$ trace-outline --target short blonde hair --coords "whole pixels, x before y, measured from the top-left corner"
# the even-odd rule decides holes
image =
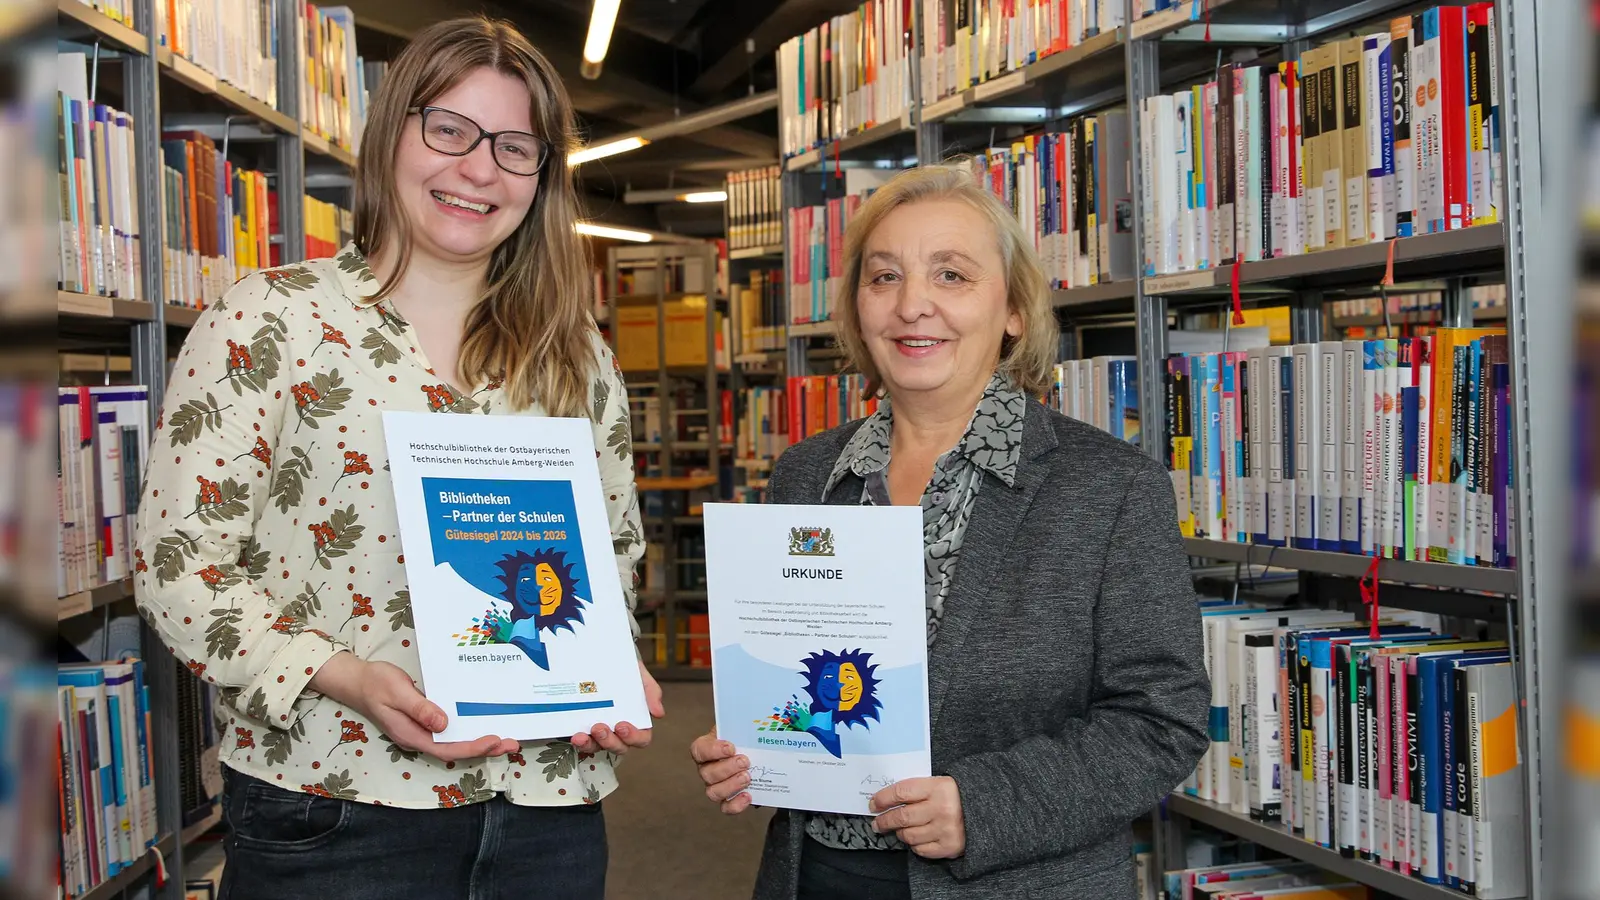
[[[1019,337],[1004,336],[996,371],[1008,377],[1017,388],[1033,396],[1042,396],[1049,388],[1059,346],[1059,328],[1050,301],[1050,292],[1039,258],[1015,214],[978,183],[969,163],[958,160],[941,164],[915,167],[900,173],[869,197],[852,219],[845,236],[844,265],[834,314],[839,324],[836,336],[851,365],[866,377],[866,394],[875,395],[883,385],[861,333],[857,300],[867,239],[886,216],[901,206],[924,201],[959,200],[981,213],[992,224],[1005,267],[1008,307],[1021,318],[1022,330]]]

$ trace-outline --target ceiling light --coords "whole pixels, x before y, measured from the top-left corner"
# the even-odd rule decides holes
[[[567,162],[569,167],[602,158],[638,149],[647,145],[650,141],[637,136],[633,136],[590,147],[585,147],[568,155]]]
[[[689,203],[712,203],[725,202],[727,198],[727,192],[723,190],[691,192],[679,195],[677,199]]]
[[[592,80],[598,78],[601,70],[601,64],[606,56],[620,5],[621,0],[593,0],[591,19],[584,48],[580,73],[584,78]]]
[[[649,233],[583,222],[575,223],[574,229],[577,233],[597,237],[601,237],[639,242],[649,242],[654,238]]]

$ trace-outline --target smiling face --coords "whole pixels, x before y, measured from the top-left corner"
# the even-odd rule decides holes
[[[903,204],[886,215],[865,241],[856,303],[862,340],[891,397],[902,400],[914,395],[963,403],[982,392],[997,364],[1004,336],[1022,334],[1022,317],[1009,308],[1006,269],[994,228],[982,214],[960,200],[926,200]]]
[[[421,114],[411,114],[404,123],[395,159],[394,179],[402,207],[412,229],[414,253],[452,264],[487,263],[491,253],[518,227],[533,204],[540,176],[519,176],[506,171],[495,162],[489,140],[481,141],[471,152],[459,157],[435,151],[423,141]],[[487,68],[475,68],[448,90],[426,103],[464,116],[490,132],[513,130],[532,133],[531,100],[527,87],[518,79]],[[430,127],[441,127],[430,117]]]
[[[847,662],[840,665],[839,670],[839,702],[838,707],[840,711],[849,711],[858,703],[862,696],[864,687],[862,678],[854,663]]]
[[[552,566],[547,563],[539,563],[535,570],[535,580],[538,585],[541,616],[548,616],[554,613],[561,601],[563,596],[562,585]]]

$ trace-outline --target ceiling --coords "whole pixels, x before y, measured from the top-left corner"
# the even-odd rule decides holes
[[[623,0],[601,76],[593,80],[581,78],[579,66],[592,0],[480,0],[464,4],[430,0],[347,0],[358,24],[357,49],[363,56],[393,53],[392,35],[404,37],[443,17],[478,11],[512,20],[548,58],[562,75],[590,144],[777,86],[773,54],[784,40],[833,16],[858,6],[861,0]],[[622,197],[627,190],[720,187],[726,171],[774,163],[777,159],[777,116],[774,110],[685,136],[663,140],[633,152],[586,164],[578,169],[591,219],[700,236],[722,233],[721,204],[626,205]]]

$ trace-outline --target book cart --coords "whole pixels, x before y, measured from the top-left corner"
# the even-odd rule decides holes
[[[330,112],[352,107],[327,93],[332,80],[316,80],[334,68],[332,52],[314,65],[307,64],[305,21],[309,6],[267,0],[250,4],[251,19],[234,19],[214,5],[197,3],[185,13],[214,12],[214,18],[172,27],[153,0],[59,0],[55,20],[37,22],[38,40],[63,55],[80,54],[87,60],[88,106],[103,104],[128,115],[125,143],[98,144],[110,169],[83,176],[101,194],[95,218],[139,239],[123,264],[123,283],[84,284],[67,274],[61,282],[81,290],[58,290],[56,317],[63,383],[93,383],[98,359],[104,383],[139,385],[147,392],[148,426],[155,424],[171,359],[200,312],[193,304],[165,302],[184,293],[168,282],[173,227],[162,143],[168,131],[209,139],[232,166],[259,174],[277,200],[270,235],[256,235],[286,264],[306,258],[305,174],[308,158],[324,168],[350,170],[355,164],[352,139],[330,139],[330,129],[306,125],[317,117],[300,107],[307,96]],[[153,632],[139,620],[139,647],[148,694],[148,747],[155,802],[153,845],[79,893],[64,884],[63,895],[97,900],[131,895],[181,899],[185,891],[187,850],[220,820],[217,796],[202,783],[198,756],[203,751],[194,709],[208,721],[211,714],[199,681],[176,663]],[[57,612],[62,632],[135,621],[131,580],[124,578],[61,595]],[[209,27],[217,30],[219,45],[208,63],[200,37]],[[197,40],[194,47],[174,53],[173,34]],[[340,15],[347,37],[353,34],[347,8],[326,10]],[[344,132],[359,135],[359,122],[347,122]],[[224,291],[229,282],[217,277],[215,287]],[[352,35],[348,61],[355,61]],[[341,80],[339,92],[354,87]]]
[[[1170,465],[1165,417],[1168,329],[1228,319],[1236,295],[1241,308],[1286,307],[1293,343],[1322,341],[1332,301],[1421,285],[1442,296],[1442,307],[1426,319],[1447,328],[1473,325],[1472,289],[1504,283],[1510,378],[1509,467],[1516,518],[1513,568],[1388,559],[1369,555],[1198,538],[1185,539],[1198,577],[1228,576],[1226,588],[1239,591],[1243,573],[1291,570],[1290,585],[1300,604],[1362,612],[1361,579],[1375,575],[1381,608],[1426,611],[1511,643],[1523,807],[1526,897],[1557,897],[1556,856],[1545,810],[1561,809],[1557,739],[1566,559],[1562,553],[1568,356],[1573,342],[1565,327],[1572,265],[1567,241],[1576,220],[1549,167],[1567,158],[1549,148],[1577,144],[1570,114],[1584,85],[1547,67],[1557,47],[1583,31],[1579,5],[1503,0],[1494,4],[1501,161],[1496,223],[1300,254],[1167,274],[1113,278],[1053,292],[1067,360],[1077,355],[1076,329],[1109,320],[1132,326],[1140,378],[1141,448]],[[889,66],[880,57],[877,84],[905,93],[905,109],[863,117],[859,100],[828,104],[829,73],[819,77],[788,49],[779,53],[785,282],[790,291],[789,373],[807,373],[834,326],[809,283],[820,254],[797,211],[852,192],[835,186],[857,170],[898,170],[1010,144],[1025,134],[1065,127],[1072,118],[1116,108],[1136,113],[1147,98],[1203,82],[1225,62],[1291,59],[1335,38],[1385,29],[1393,16],[1420,14],[1431,3],[1238,0],[1110,1],[1121,8],[1121,23],[1003,74],[939,95],[928,79],[945,79],[925,57],[945,21],[964,22],[947,4],[912,2],[902,47],[892,36]],[[1152,811],[1155,872],[1183,868],[1182,839],[1191,822],[1201,822],[1373,888],[1381,897],[1440,898],[1465,895],[1311,842],[1279,823],[1259,821],[1178,790]],[[1139,115],[1129,114],[1128,203],[1136,259],[1150,224]],[[862,79],[845,70],[843,94],[858,91]],[[846,56],[855,25],[845,21]]]

